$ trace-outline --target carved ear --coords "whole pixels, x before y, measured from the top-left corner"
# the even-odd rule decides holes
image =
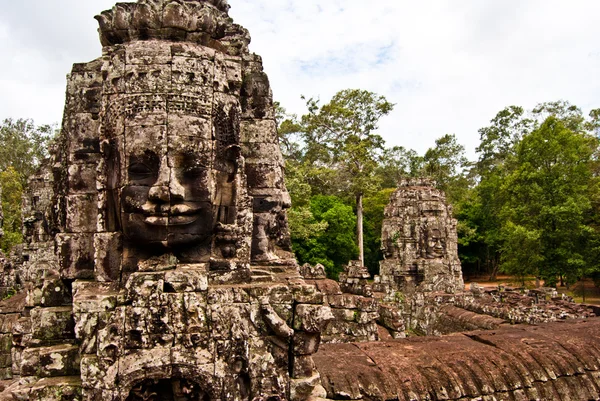
[[[238,145],[230,145],[225,148],[223,153],[225,160],[233,166],[232,171],[229,172],[228,182],[232,182],[235,178],[239,167],[241,155],[241,147]]]
[[[107,231],[121,231],[122,226],[121,222],[120,203],[120,199],[118,191],[120,182],[120,154],[118,150],[118,146],[115,139],[111,139],[109,143],[105,144],[104,155],[105,153],[105,167],[107,195],[106,216],[106,226]]]

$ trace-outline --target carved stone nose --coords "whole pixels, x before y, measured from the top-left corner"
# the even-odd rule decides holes
[[[148,195],[150,200],[154,201],[165,202],[165,203],[170,201],[170,194],[169,187],[164,185],[156,185],[152,187],[151,188]]]
[[[182,201],[185,197],[185,189],[181,183],[178,180],[169,165],[166,157],[161,160],[161,163],[159,173],[157,180],[150,190],[148,195],[149,199],[155,202],[168,203],[166,202]]]

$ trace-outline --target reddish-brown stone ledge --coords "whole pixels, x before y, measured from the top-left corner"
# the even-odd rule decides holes
[[[314,359],[329,399],[346,400],[451,400],[487,399],[526,400],[531,399],[554,400],[594,400],[600,398],[600,317],[586,320],[544,324],[537,326],[522,326],[504,327],[496,330],[470,332],[441,337],[427,337],[371,343],[322,345]]]

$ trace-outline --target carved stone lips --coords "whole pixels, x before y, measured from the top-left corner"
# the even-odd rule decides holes
[[[145,218],[144,223],[155,226],[172,226],[185,225],[190,224],[196,221],[200,217],[197,215],[178,215],[174,216],[150,216]]]
[[[199,208],[183,204],[178,204],[174,205],[166,205],[147,207],[146,205],[142,208],[147,217],[143,220],[147,224],[157,226],[167,226],[186,225],[195,222],[199,217],[198,213]]]

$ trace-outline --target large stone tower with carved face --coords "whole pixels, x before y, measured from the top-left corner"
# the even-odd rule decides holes
[[[9,370],[24,380],[13,393],[24,399],[147,400],[231,400],[307,398],[319,380],[310,356],[318,347],[321,329],[332,315],[322,304],[322,295],[302,281],[291,253],[286,212],[291,203],[283,181],[283,162],[278,143],[271,91],[259,57],[248,52],[249,32],[229,19],[226,0],[140,0],[136,3],[121,3],[97,16],[103,52],[99,60],[75,65],[69,77],[63,127],[51,163],[31,180],[32,194],[26,199],[27,225],[26,261],[20,278],[29,285],[24,312],[20,313]]]

